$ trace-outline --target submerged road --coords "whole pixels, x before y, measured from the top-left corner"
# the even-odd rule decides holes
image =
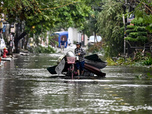
[[[0,114],[19,114],[23,113],[30,114],[60,114],[58,113],[67,114],[67,113],[74,114],[91,114],[110,113],[121,114],[127,113],[148,114],[152,113],[152,79],[146,78],[147,74],[148,73],[152,74],[152,69],[148,68],[140,67],[128,67],[108,66],[102,70],[106,73],[106,78],[98,80],[84,79],[83,80],[77,79],[74,80],[70,79],[66,80],[66,79],[53,78],[55,79],[50,78],[51,74],[45,69],[56,64],[57,60],[60,55],[54,54],[40,54],[38,55],[20,56],[10,62],[6,62],[4,66],[0,68]]]

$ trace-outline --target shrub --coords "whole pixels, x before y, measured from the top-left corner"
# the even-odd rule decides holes
[[[135,26],[140,25],[138,26],[144,25],[143,22],[144,24],[144,19],[140,17],[141,18],[134,18],[131,22],[131,23],[137,25]]]
[[[134,29],[136,27],[132,25],[127,25],[127,29]]]
[[[136,31],[146,31],[146,27],[144,26],[135,26],[134,29]]]
[[[130,29],[126,30],[127,35],[128,34],[132,32],[136,32],[135,31],[134,29]]]
[[[130,37],[126,37],[125,40],[136,42],[138,39]]]
[[[129,37],[136,38],[138,34],[138,32],[131,32],[129,35]]]
[[[113,66],[118,64],[110,58],[107,58],[107,65],[109,66]]]
[[[144,43],[145,42],[147,42],[148,38],[144,36],[139,36],[137,37],[138,41],[140,41]]]
[[[145,64],[143,65],[152,65],[152,58],[150,57],[146,57],[146,58],[143,63]]]

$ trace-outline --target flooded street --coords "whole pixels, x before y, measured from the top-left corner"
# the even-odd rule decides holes
[[[106,74],[106,78],[100,79],[101,80],[93,79],[95,80],[87,79],[78,79],[72,80],[68,79],[60,79],[58,78],[54,79],[50,78],[51,74],[45,69],[56,64],[58,56],[54,54],[50,55],[40,54],[39,55],[19,56],[18,58],[4,64],[4,66],[0,67],[0,114],[101,114],[99,113],[108,114],[122,114],[126,113],[143,114],[148,114],[152,113],[152,79],[146,79],[147,73],[152,73],[152,68],[134,67],[128,67],[108,66],[102,70]]]

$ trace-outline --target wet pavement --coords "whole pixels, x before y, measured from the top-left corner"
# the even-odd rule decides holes
[[[101,114],[99,113],[108,114],[122,114],[126,113],[141,114],[148,114],[152,113],[152,79],[146,78],[148,72],[152,75],[152,68],[136,67],[128,67],[108,66],[101,71],[106,72],[106,78],[104,78],[99,80],[95,79],[94,80],[88,79],[68,79],[50,78],[51,74],[45,68],[55,65],[59,56],[63,54],[45,54],[31,55],[27,56],[20,56],[10,62],[5,62],[4,66],[0,67],[0,114]]]

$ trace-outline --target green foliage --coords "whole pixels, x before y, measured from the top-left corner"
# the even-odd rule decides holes
[[[129,37],[125,37],[125,40],[132,41],[132,42],[136,42],[138,40],[135,38]]]
[[[146,31],[146,27],[144,26],[135,26],[134,29],[136,31]]]
[[[139,44],[144,45],[144,42],[145,44],[148,40],[147,34],[148,34],[146,30],[146,26],[145,26],[143,18],[136,18],[132,20],[131,23],[135,24],[133,25],[128,25],[127,28],[127,32],[126,30],[127,35],[128,36],[124,39],[132,42],[139,42]]]
[[[137,36],[147,36],[147,32],[138,32]]]
[[[134,29],[136,27],[132,25],[127,25],[127,29]]]
[[[109,57],[105,60],[107,61],[107,65],[109,66],[113,66],[117,65],[116,62]]]
[[[152,65],[152,58],[150,57],[146,57],[143,63],[145,64],[143,65]]]
[[[146,26],[146,28],[151,34],[152,32],[152,26],[151,28],[152,20],[152,12],[151,8],[152,6],[152,2],[151,2],[148,0],[140,0],[140,2],[138,2],[138,4],[135,9],[135,13],[136,17],[140,18],[143,18],[143,24],[147,25]],[[141,19],[139,20],[142,21]]]
[[[125,63],[125,59],[122,57],[120,57],[118,58],[116,63],[119,65],[121,65]]]
[[[134,38],[136,38],[138,35],[138,33],[136,32],[132,32],[127,36]]]
[[[148,24],[150,25],[145,28],[148,30],[151,34],[152,32],[152,23],[150,24]]]
[[[90,14],[91,6],[85,4],[89,3],[87,1],[87,0],[41,0],[2,0],[4,4],[2,5],[1,3],[2,8],[0,6],[0,10],[2,9],[2,14],[3,12],[6,16],[5,20],[11,24],[12,23],[18,23],[18,24],[23,26],[21,30],[16,35],[16,39],[15,45],[17,49],[18,44],[17,44],[20,39],[22,39],[17,36],[20,36],[20,32],[23,31],[28,34],[29,37],[34,37],[34,40],[37,45],[38,45],[39,41],[39,35],[43,36],[41,40],[43,39],[45,42],[45,38],[46,38],[44,34],[45,33],[48,31],[54,31],[56,27],[60,29],[62,28],[66,30],[67,30],[68,27],[75,27],[84,28],[84,23],[86,19],[89,15]],[[33,34],[37,36],[35,38],[33,35]],[[53,43],[57,44],[56,42]],[[1,17],[1,13],[0,15]]]
[[[142,79],[143,75],[141,74],[134,77],[138,78],[136,79]]]
[[[141,26],[144,25],[144,19],[140,17],[141,18],[135,18],[130,22],[133,24],[137,26]]]
[[[108,57],[107,60],[107,65],[110,66],[123,65],[130,65],[134,64],[134,63],[131,58],[126,58],[120,57],[115,60],[115,61],[111,58]]]
[[[117,57],[113,58],[115,57],[111,58],[107,58],[107,62],[109,66],[118,65],[125,65],[140,66],[147,66],[152,65],[152,60],[151,53],[145,53],[145,57],[142,52],[138,51],[134,54],[134,57],[133,58],[129,58]]]
[[[83,22],[83,27],[80,28],[80,30],[88,36],[94,35],[92,34],[94,33],[100,35],[101,35],[98,29],[98,23],[97,22],[99,13],[101,12],[103,5],[103,0],[86,0],[86,5],[91,7],[89,14],[89,16],[85,19],[87,20]]]
[[[133,62],[132,59],[130,57],[125,59],[127,60],[124,62],[124,65],[130,65],[134,64],[134,60]]]
[[[101,42],[96,43],[94,45],[90,46],[89,46],[87,51],[92,53],[96,53],[101,51],[102,50],[102,46]]]
[[[138,41],[139,41],[144,43],[148,41],[148,38],[145,36],[139,36],[137,37]]]
[[[144,26],[138,26],[134,25],[136,26],[131,25],[127,25],[127,29],[126,32],[128,33],[138,31],[143,31],[144,32],[145,31],[146,33],[146,27]]]
[[[116,58],[118,59],[114,61],[112,58],[108,58],[106,59],[107,61],[107,65],[110,66],[114,66],[125,65],[140,66],[144,66],[142,65],[146,66],[145,65],[147,66],[152,65],[152,58],[150,57],[144,57],[137,55],[135,59],[130,58],[126,58],[126,59],[122,57]]]
[[[34,33],[39,35],[41,32],[45,32],[49,30],[54,28],[57,24],[62,23],[60,24],[65,23],[63,27],[64,28],[71,26],[79,27],[84,25],[81,23],[84,22],[90,11],[90,6],[87,6],[86,4],[86,0],[72,0],[74,1],[68,0],[57,0],[59,1],[53,0],[31,0],[33,1],[25,0],[14,0],[16,1],[8,0],[3,0],[4,3],[3,8],[3,13],[7,15],[8,18],[6,20],[11,23],[12,22],[24,22],[26,31]]]
[[[150,79],[152,79],[152,74],[148,73],[147,72],[147,77]]]
[[[108,1],[107,0],[103,6],[103,10],[99,13],[98,18],[98,28],[101,35],[102,33],[102,36],[105,42],[105,47],[104,47],[106,54],[106,56],[114,56],[119,55],[117,54],[123,51],[123,38],[124,32],[122,16],[121,14],[123,13],[122,5],[123,5],[122,3],[111,0]]]
[[[136,32],[135,31],[134,29],[130,29],[126,30],[127,35],[128,34],[132,32]]]
[[[137,62],[143,60],[144,58],[141,52],[136,52],[136,54],[134,56],[133,61]]]
[[[29,51],[33,53],[55,53],[55,51],[52,47],[48,46],[49,47],[36,46],[38,47],[33,47],[29,48]]]
[[[147,32],[129,32],[131,33],[127,36],[134,38],[138,37],[139,36],[146,36],[147,34]]]

